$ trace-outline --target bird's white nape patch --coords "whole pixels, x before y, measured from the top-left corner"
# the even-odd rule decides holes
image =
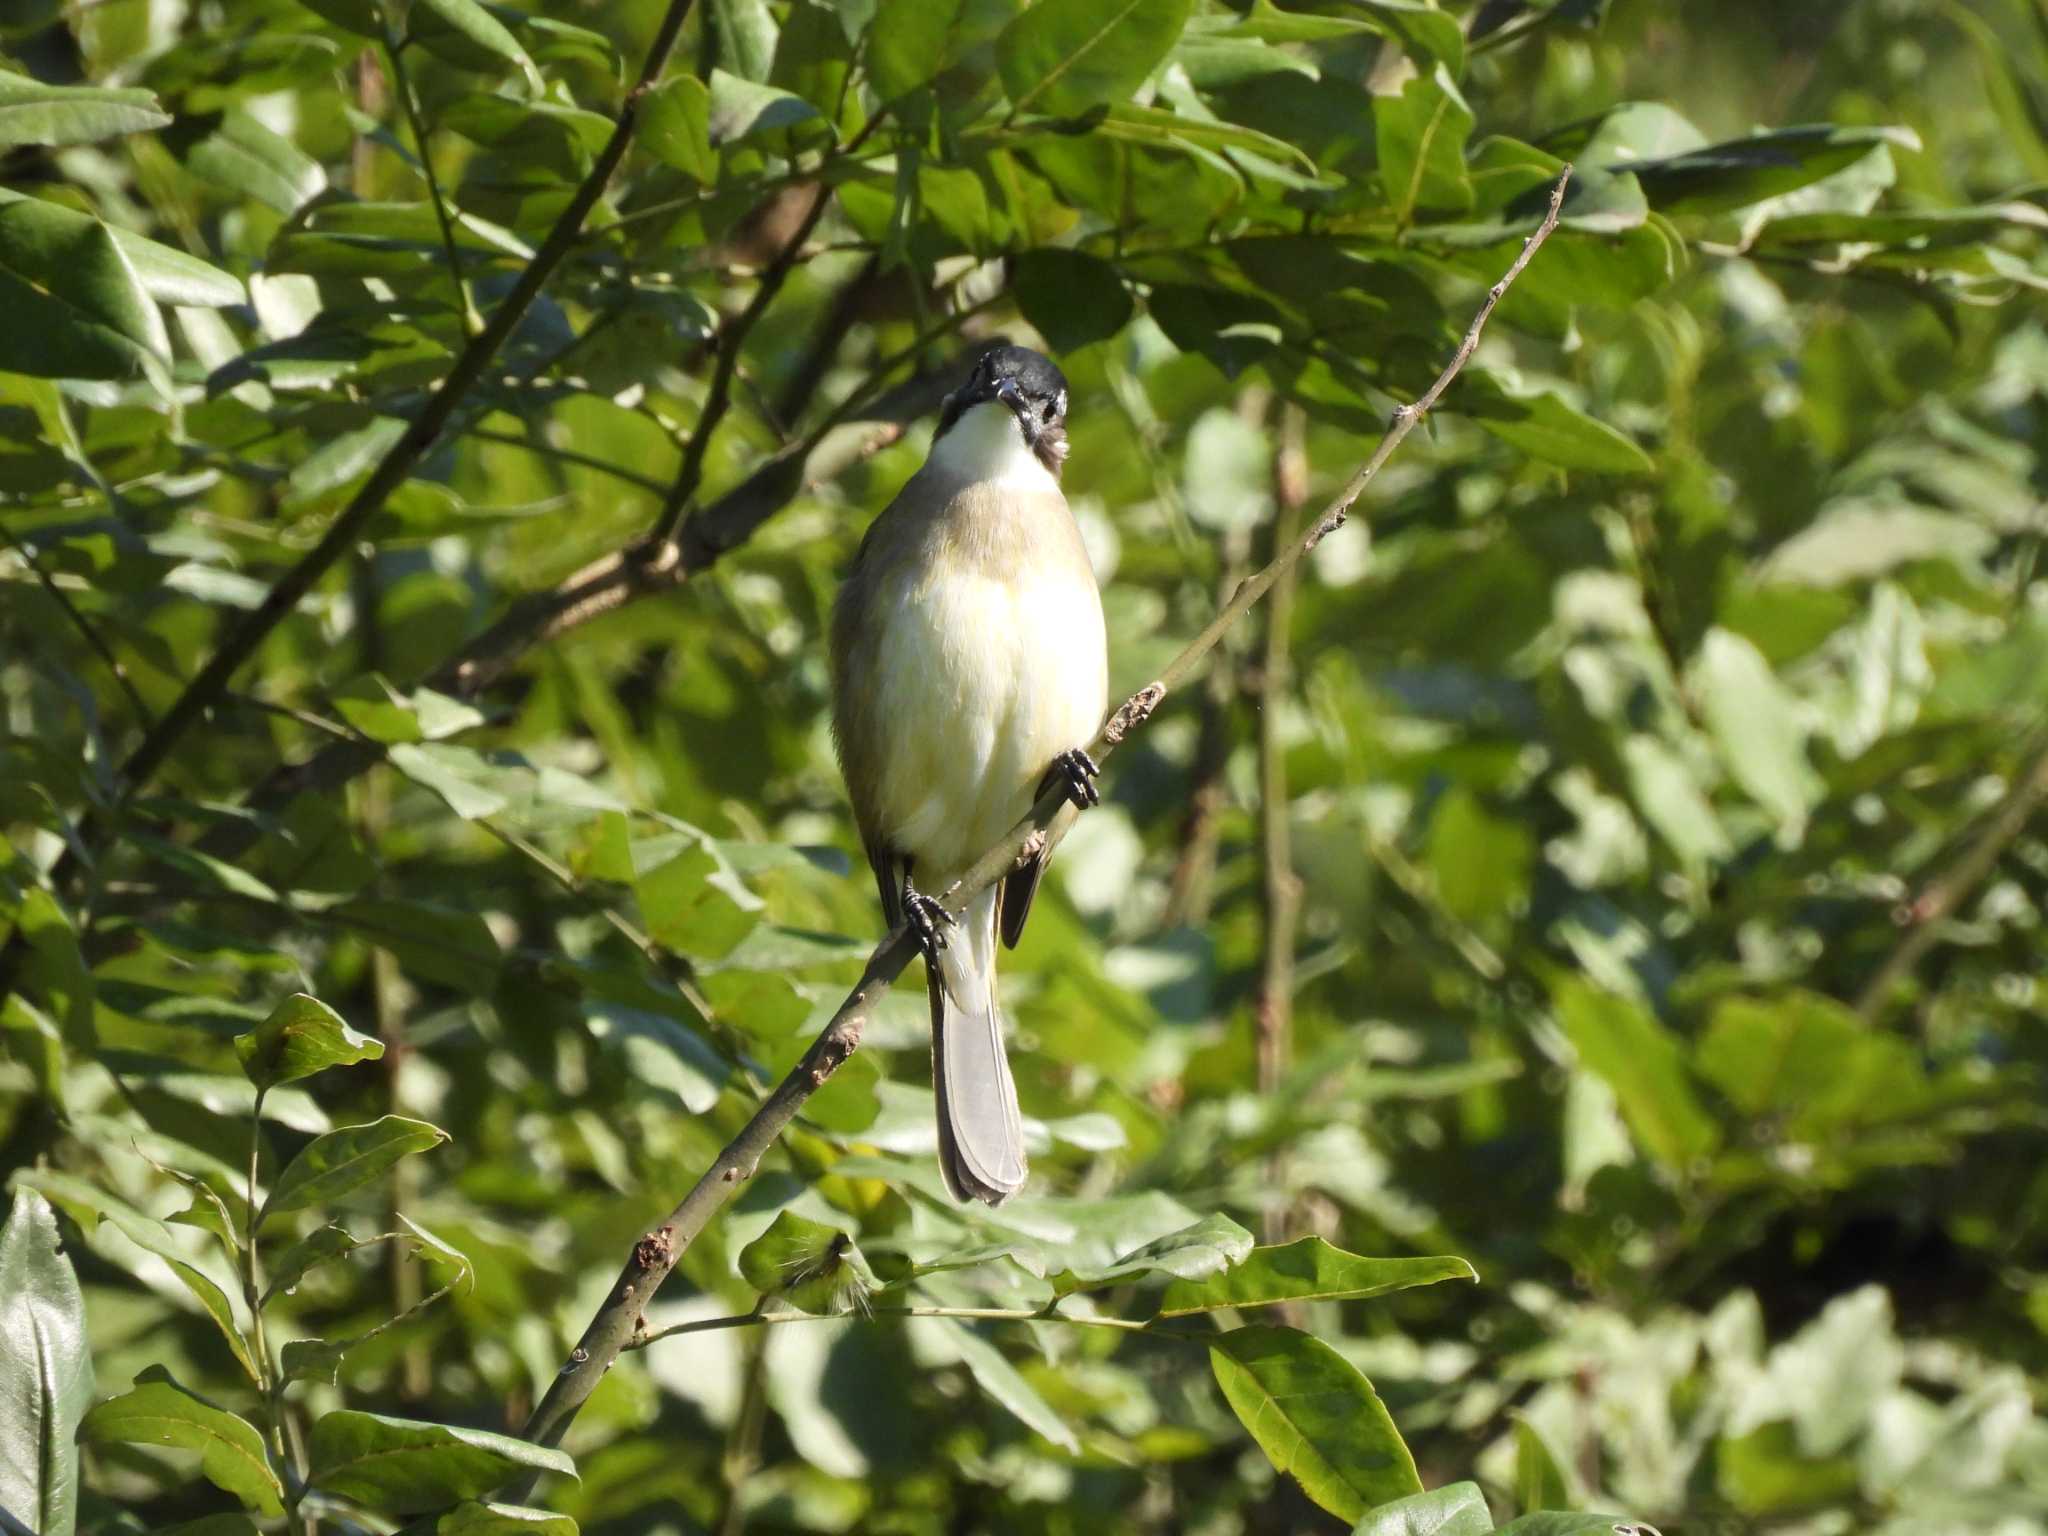
[[[1024,439],[1022,429],[1010,407],[999,401],[986,401],[969,408],[935,443],[928,458],[928,467],[963,484],[985,483],[1022,490],[1058,490],[1058,483]]]

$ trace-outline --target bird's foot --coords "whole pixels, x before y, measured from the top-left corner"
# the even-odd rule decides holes
[[[1100,793],[1094,782],[1101,769],[1084,749],[1074,748],[1061,753],[1054,759],[1046,780],[1048,784],[1058,780],[1076,807],[1084,810],[1100,804]]]
[[[927,962],[936,966],[939,952],[948,947],[944,929],[957,926],[957,920],[939,901],[918,891],[906,883],[904,893],[904,908],[905,916]]]

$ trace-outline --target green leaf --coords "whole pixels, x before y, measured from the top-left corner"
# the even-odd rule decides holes
[[[497,768],[473,749],[447,744],[401,744],[392,746],[388,760],[407,777],[438,795],[456,815],[467,821],[490,816],[505,810],[511,801],[497,783],[502,776]]]
[[[478,912],[404,899],[350,901],[329,910],[329,917],[358,931],[391,951],[410,974],[473,995],[487,995],[493,988],[504,955],[486,920]]]
[[[1143,1276],[1164,1275],[1180,1282],[1205,1281],[1239,1262],[1254,1250],[1252,1233],[1221,1213],[1214,1213],[1186,1227],[1153,1239],[1104,1265],[1069,1269],[1053,1277],[1055,1290],[1062,1295]]]
[[[133,269],[145,293],[158,304],[204,309],[243,305],[250,299],[241,281],[214,266],[183,251],[143,237],[125,229],[109,226],[110,233]]]
[[[1432,70],[1409,79],[1398,96],[1377,96],[1372,101],[1381,187],[1398,224],[1405,227],[1420,218],[1445,218],[1471,211],[1475,196],[1465,162],[1465,147],[1476,119],[1447,68],[1439,62]]]
[[[813,104],[792,93],[715,69],[710,80],[706,124],[711,144],[720,146],[741,142],[769,133],[783,133],[809,123],[821,132],[828,127]]]
[[[1887,144],[1917,151],[1920,142],[1910,130],[1893,127],[1855,127],[1821,124],[1797,126],[1708,146],[1658,159],[1616,161],[1612,167],[1633,174],[1658,212],[1707,214],[1735,209],[1791,191],[1827,177]]]
[[[966,0],[879,0],[866,34],[866,64],[869,81],[881,103],[891,103],[932,79],[946,66],[953,36]]]
[[[1216,531],[1249,530],[1269,518],[1272,507],[1272,445],[1268,434],[1229,407],[1218,405],[1202,413],[1188,429],[1184,449],[1183,485],[1189,517],[1202,527]]]
[[[1006,26],[995,42],[996,60],[1006,91],[1016,111],[1070,117],[1131,96],[1173,48],[1192,10],[1192,0],[1037,0]]]
[[[105,1218],[132,1243],[163,1260],[218,1328],[231,1353],[253,1384],[259,1381],[256,1364],[234,1316],[230,1300],[220,1285],[194,1265],[189,1255],[174,1243],[165,1223],[138,1210],[124,1200],[83,1179],[54,1170],[42,1169],[18,1175],[17,1183],[40,1191],[65,1209],[87,1230],[96,1230],[98,1219]]]
[[[1476,421],[1482,428],[1526,454],[1566,468],[1613,474],[1652,474],[1655,464],[1641,448],[1619,431],[1583,413],[1552,392],[1511,393],[1490,370],[1474,368],[1461,373],[1452,394],[1453,407]]]
[[[1080,1446],[1071,1428],[1022,1375],[997,1346],[975,1330],[954,1319],[919,1319],[926,1330],[946,1341],[983,1391],[1037,1434],[1070,1453],[1077,1453]]]
[[[1526,1417],[1518,1416],[1515,1421],[1517,1502],[1524,1511],[1558,1508],[1573,1502],[1561,1466],[1540,1432]]]
[[[323,167],[286,138],[238,108],[227,113],[220,127],[193,147],[186,163],[195,174],[231,191],[247,194],[288,216],[328,187]]]
[[[693,75],[682,75],[663,84],[648,95],[642,109],[639,139],[646,149],[664,163],[707,185],[717,181],[718,159],[711,140],[710,121],[711,102],[708,87]]]
[[[414,0],[411,24],[423,47],[457,66],[475,68],[496,58],[520,69],[530,90],[538,96],[546,87],[530,56],[512,33],[476,0]],[[421,25],[430,18],[444,26]]]
[[[1252,1326],[1225,1332],[1210,1343],[1210,1361],[1220,1389],[1251,1436],[1281,1473],[1293,1475],[1313,1502],[1344,1520],[1356,1521],[1371,1507],[1423,1491],[1413,1462],[1380,1397],[1365,1376],[1326,1343],[1292,1328]]]
[[[1355,1526],[1351,1536],[1488,1536],[1494,1529],[1491,1513],[1483,1493],[1475,1483],[1461,1482],[1384,1504],[1373,1510]]]
[[[1012,291],[1025,318],[1038,330],[1055,353],[1069,353],[1117,334],[1128,321],[1134,309],[1132,298],[1112,267],[1098,259],[1076,251],[1050,248],[1023,252],[1012,263]]]
[[[867,1261],[847,1232],[783,1210],[764,1233],[743,1248],[737,1259],[740,1275],[762,1295],[777,1295],[799,1310],[815,1313],[845,1312],[859,1295],[876,1288],[877,1281]]]
[[[121,379],[143,372],[153,360],[169,360],[169,341],[160,317],[126,254],[104,222],[53,204],[22,198],[0,204],[0,310],[9,318],[0,331],[0,369],[42,377]]]
[[[1610,1515],[1545,1511],[1524,1515],[1498,1528],[1498,1536],[1658,1536],[1655,1527]]]
[[[1795,843],[1803,833],[1809,811],[1820,799],[1825,787],[1806,756],[1807,733],[1794,702],[1754,644],[1719,626],[1707,631],[1687,680],[1727,772],[1756,802],[1775,815],[1782,840]]]
[[[309,1484],[389,1514],[415,1513],[463,1500],[473,1500],[522,1475],[542,1471],[575,1478],[575,1465],[567,1454],[506,1435],[348,1410],[335,1410],[316,1419],[309,1436]]]
[[[383,1057],[383,1043],[352,1029],[329,1006],[302,992],[288,997],[255,1029],[235,1037],[235,1048],[246,1075],[260,1090],[298,1080],[335,1065],[350,1065]]]
[[[1672,1171],[1682,1173],[1696,1159],[1711,1153],[1719,1139],[1719,1128],[1700,1105],[1688,1079],[1676,1039],[1639,1004],[1569,976],[1558,983],[1555,998],[1559,1021],[1586,1066],[1614,1089],[1624,1118],[1649,1154]]]
[[[79,1428],[79,1439],[172,1446],[200,1451],[202,1472],[210,1481],[261,1514],[281,1516],[283,1488],[266,1458],[260,1432],[242,1418],[217,1407],[183,1388],[160,1366],[150,1366],[135,1379],[134,1390],[92,1408]]]
[[[278,1178],[259,1214],[259,1224],[273,1217],[338,1199],[370,1180],[407,1155],[428,1150],[450,1139],[448,1133],[428,1123],[390,1114],[372,1123],[340,1128],[316,1138],[295,1157]]]
[[[336,500],[369,475],[406,430],[407,423],[395,417],[377,416],[357,429],[334,436],[293,467],[287,478],[282,503],[284,510],[294,514],[315,509],[327,501]]]
[[[48,85],[15,73],[0,71],[0,148],[22,145],[63,146],[166,127],[173,121],[150,90]]]
[[[463,1502],[444,1512],[428,1516],[403,1528],[397,1536],[578,1536],[578,1525],[571,1517],[529,1507],[472,1501]]]
[[[708,844],[700,844],[664,862],[635,881],[636,897],[650,935],[665,947],[696,958],[715,960],[727,957],[759,921],[763,905]]]
[[[267,1288],[262,1299],[265,1305],[275,1296],[291,1293],[308,1272],[322,1264],[344,1256],[366,1245],[358,1241],[345,1229],[336,1224],[318,1228],[297,1242],[272,1264]]]
[[[180,1522],[172,1526],[156,1528],[150,1536],[261,1536],[260,1530],[248,1516],[238,1513],[216,1513],[193,1520]]]
[[[1229,290],[1189,285],[1154,283],[1147,298],[1148,313],[1178,348],[1203,354],[1229,377],[1272,355],[1284,336],[1280,311],[1261,297]]]
[[[93,1366],[86,1336],[83,1300],[75,1271],[49,1203],[34,1190],[16,1189],[6,1226],[0,1230],[0,1506],[33,1531],[51,1536],[72,1536],[79,1490],[78,1426],[93,1401]]]
[[[1233,1267],[1198,1281],[1180,1280],[1167,1287],[1156,1316],[1173,1317],[1228,1308],[1247,1308],[1299,1300],[1342,1300],[1359,1299],[1449,1280],[1477,1280],[1476,1272],[1464,1259],[1453,1257],[1370,1258],[1346,1252],[1313,1235],[1282,1245],[1256,1247]]]

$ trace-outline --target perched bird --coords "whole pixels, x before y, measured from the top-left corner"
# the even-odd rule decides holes
[[[1083,807],[1095,803],[1095,765],[1083,749],[1101,724],[1107,703],[1107,642],[1097,582],[1059,480],[1066,453],[1067,380],[1048,357],[1006,345],[983,354],[964,385],[946,399],[926,463],[869,528],[835,606],[831,639],[834,733],[855,816],[889,922],[911,921],[924,948],[933,1024],[933,1064],[941,1167],[954,1198],[999,1204],[1023,1185],[1027,1156],[995,988],[996,938],[1015,947],[1045,865],[1043,853],[972,899],[958,923],[927,892],[942,891],[1015,825],[1053,775]]]

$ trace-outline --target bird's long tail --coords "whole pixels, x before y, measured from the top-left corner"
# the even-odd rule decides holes
[[[933,1051],[940,1165],[948,1187],[956,1199],[1000,1204],[1022,1186],[1027,1170],[1023,1131],[1014,1083],[1007,1060],[995,987],[997,886],[978,894],[949,936],[934,975],[927,973],[933,1019]]]

